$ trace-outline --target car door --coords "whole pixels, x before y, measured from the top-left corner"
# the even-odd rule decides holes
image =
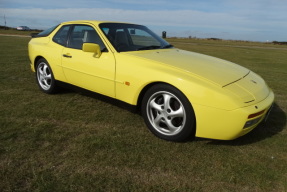
[[[86,25],[74,25],[71,30],[70,33],[67,46],[63,49],[62,56],[62,65],[64,73],[68,82],[72,84],[95,92],[112,97],[115,97],[115,59],[113,53],[108,50],[103,42],[100,37],[92,26]],[[94,43],[99,44],[102,51],[102,55],[98,59],[94,53],[82,51],[82,47],[83,43]]]

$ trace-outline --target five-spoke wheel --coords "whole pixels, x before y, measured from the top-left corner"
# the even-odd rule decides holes
[[[42,91],[46,93],[54,93],[56,90],[56,86],[54,77],[51,69],[48,63],[45,59],[41,59],[37,62],[36,69],[36,79],[39,86]]]
[[[142,106],[142,114],[149,129],[157,136],[163,139],[173,141],[180,141],[184,140],[188,138],[194,134],[195,126],[195,118],[194,114],[193,109],[187,98],[177,89],[169,85],[163,84],[159,84],[150,88],[146,93],[143,99]]]

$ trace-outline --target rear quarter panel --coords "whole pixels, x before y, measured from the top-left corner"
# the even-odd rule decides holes
[[[52,41],[51,37],[38,37],[36,38],[32,38],[29,43],[28,46],[29,56],[31,63],[31,70],[35,72],[36,65],[39,58],[44,58],[49,64],[52,69],[54,75],[54,79],[66,82],[66,79],[63,72],[61,64],[63,46],[57,44]]]

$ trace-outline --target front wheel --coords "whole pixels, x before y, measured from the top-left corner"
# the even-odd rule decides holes
[[[182,92],[175,88],[169,85],[165,84],[159,84],[152,87],[145,93],[142,104],[141,109],[142,114],[146,124],[152,133],[158,137],[165,140],[172,141],[183,141],[189,138],[195,134],[195,117],[193,109],[189,101]]]
[[[56,82],[54,78],[52,70],[48,63],[45,59],[41,59],[37,62],[36,69],[36,80],[40,89],[44,92],[50,94],[55,93],[57,90]]]

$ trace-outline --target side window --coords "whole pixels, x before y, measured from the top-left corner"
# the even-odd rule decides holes
[[[53,38],[53,40],[54,42],[64,46],[66,46],[68,35],[69,30],[71,26],[69,25],[65,25],[67,26],[64,26],[57,32]]]
[[[69,43],[68,47],[76,49],[82,49],[83,42],[84,43],[94,43],[99,44],[100,47],[102,51],[106,50],[106,48],[104,44],[99,36],[95,30],[91,26],[83,25],[75,25],[70,36]]]

